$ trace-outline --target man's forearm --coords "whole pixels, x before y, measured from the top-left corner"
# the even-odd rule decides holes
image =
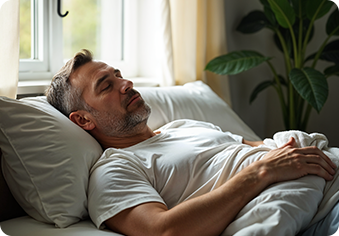
[[[267,187],[268,183],[263,177],[260,172],[260,164],[256,163],[242,171],[217,189],[209,193],[182,203],[167,212],[168,215],[165,216],[166,228],[170,229],[171,233],[168,235],[218,235],[230,224],[241,209],[250,201]]]
[[[217,189],[201,196],[191,199],[180,204],[169,210],[163,205],[159,203],[146,203],[132,209],[129,209],[106,222],[109,227],[127,235],[176,235],[174,236],[183,235],[209,235],[207,236],[219,235],[232,221],[238,213],[247,203],[261,192],[268,184],[261,172],[260,163],[254,163],[236,175]]]
[[[263,141],[250,141],[243,139],[243,143],[251,146],[254,147],[258,146],[263,144]]]

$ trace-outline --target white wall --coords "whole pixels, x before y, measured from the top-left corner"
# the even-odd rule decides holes
[[[261,93],[257,99],[250,105],[249,100],[250,95],[255,86],[262,81],[273,78],[270,70],[266,64],[264,64],[256,68],[235,76],[230,76],[230,83],[232,103],[233,108],[237,113],[261,138],[270,137],[276,132],[284,129],[279,102],[275,91],[272,87]],[[228,51],[243,50],[247,49],[256,50],[267,56],[275,56],[273,63],[282,66],[278,71],[282,71],[283,67],[283,61],[280,53],[272,42],[272,33],[267,29],[262,30],[254,34],[245,35],[235,30],[243,16],[255,9],[262,10],[262,6],[259,0],[255,1],[247,0],[225,0],[227,33],[227,41]],[[319,115],[314,111],[312,112],[307,132],[318,132],[326,134],[330,141],[331,146],[339,146],[339,94],[336,90],[339,86],[339,77],[332,77],[328,79],[330,92],[328,100]],[[319,42],[322,42],[322,35],[325,31],[320,21],[316,26],[316,33],[317,37],[312,41],[312,47],[316,49]]]

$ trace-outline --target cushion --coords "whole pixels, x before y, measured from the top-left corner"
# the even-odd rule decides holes
[[[152,109],[151,115],[149,119],[148,125],[154,130],[171,121],[178,119],[193,119],[201,121],[207,121],[219,126],[224,131],[229,131],[242,136],[248,140],[261,140],[218,95],[214,93],[212,89],[201,81],[196,82],[187,83],[183,86],[161,87],[144,88],[146,87],[137,88],[146,102],[148,102]]]
[[[31,216],[40,221],[54,224],[58,227],[63,228],[88,217],[87,206],[87,191],[89,170],[102,153],[100,145],[86,132],[72,122],[49,104],[43,96],[16,100],[0,97],[0,148],[3,154],[2,167],[5,179],[14,197],[24,210]],[[250,140],[255,140],[259,139],[249,127],[245,125],[226,103],[221,99],[205,84],[201,82],[195,82],[180,86],[166,87],[136,88],[153,109],[148,123],[151,128],[155,129],[173,120],[185,118],[211,122],[221,127],[222,130],[239,134]]]
[[[87,191],[89,170],[102,153],[101,146],[87,133],[72,122],[49,104],[44,97],[38,97],[16,100],[0,97],[0,148],[3,154],[2,163],[3,174],[15,199],[28,214],[37,220],[48,223],[52,223],[61,228],[66,227],[87,217]]]
[[[1,209],[0,214],[0,222],[13,218],[21,216],[26,215],[22,208],[20,207],[13,197],[11,193],[7,184],[4,179],[1,168],[1,161],[2,155],[0,149],[0,193],[1,191],[0,198],[0,204]]]

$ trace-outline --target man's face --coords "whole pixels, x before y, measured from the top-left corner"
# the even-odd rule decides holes
[[[137,91],[133,89],[133,84],[131,81],[123,79],[120,71],[102,62],[93,61],[85,64],[79,68],[71,75],[70,79],[73,86],[80,87],[82,90],[82,97],[87,104],[91,107],[88,112],[90,116],[95,124],[97,129],[103,134],[107,136],[122,137],[132,134],[138,130],[139,126],[145,125],[150,114],[150,107],[146,104]]]

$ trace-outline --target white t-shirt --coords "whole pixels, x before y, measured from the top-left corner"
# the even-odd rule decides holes
[[[92,169],[91,173],[88,197],[89,205],[89,211],[91,218],[98,228],[103,222],[124,210],[148,202],[160,202],[171,208],[184,201],[210,191],[219,186],[226,181],[224,171],[231,172],[224,168],[228,158],[223,152],[225,148],[236,147],[242,144],[243,137],[227,132],[222,132],[219,127],[209,123],[190,120],[177,120],[166,125],[159,129],[161,133],[133,146],[122,149],[108,148]]]

